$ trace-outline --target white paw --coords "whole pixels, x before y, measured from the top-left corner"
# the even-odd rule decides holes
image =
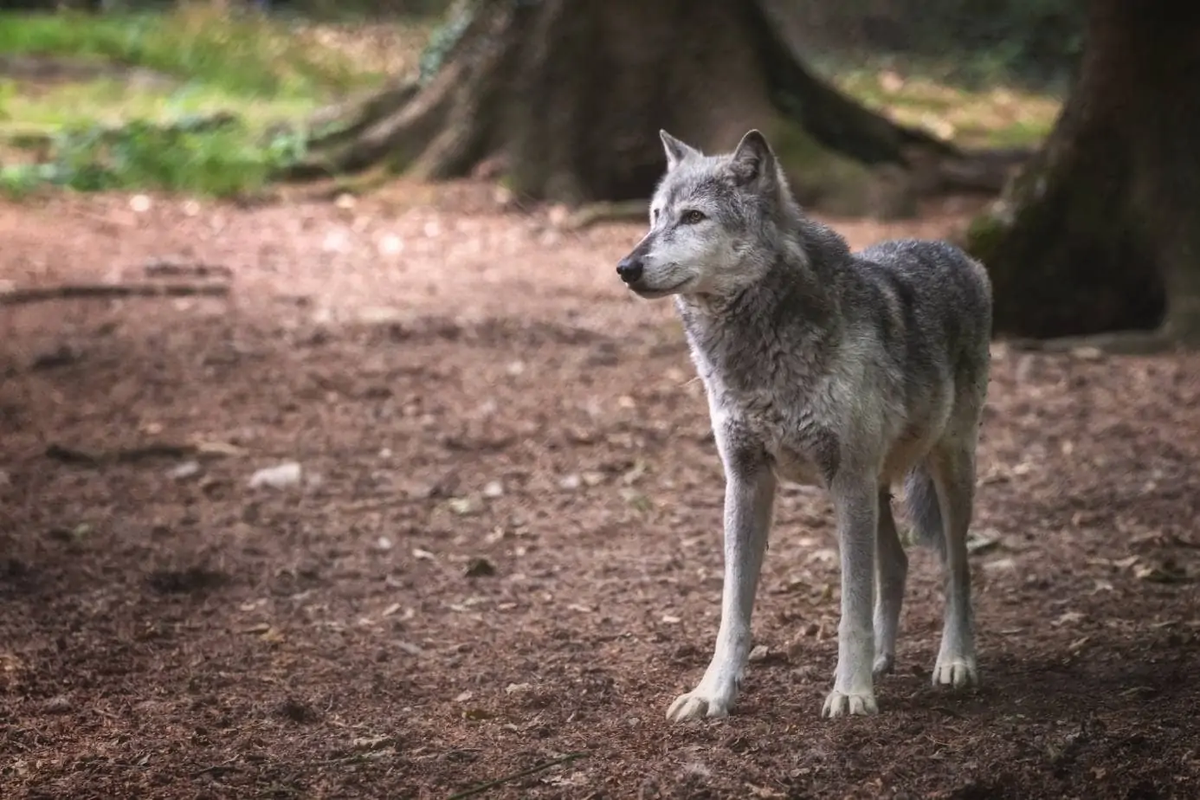
[[[894,670],[894,665],[895,659],[894,654],[885,654],[878,655],[873,666],[873,676],[877,679],[886,674],[891,674]]]
[[[947,686],[955,688],[960,688],[979,684],[979,677],[977,665],[974,657],[957,657],[953,658],[939,658],[933,671],[932,682],[934,686]]]
[[[679,722],[707,717],[714,718],[727,716],[734,700],[734,692],[721,692],[709,690],[703,684],[692,691],[676,698],[669,707],[667,713],[668,721]]]
[[[822,717],[831,719],[843,716],[866,715],[872,715],[879,712],[873,692],[845,694],[835,690],[830,693],[825,700],[822,712]]]

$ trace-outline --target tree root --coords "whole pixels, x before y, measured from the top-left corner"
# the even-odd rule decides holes
[[[0,293],[0,306],[11,306],[66,299],[146,297],[225,296],[230,295],[230,286],[224,283],[183,284],[177,283],[147,283],[143,284],[75,284],[17,289]]]
[[[646,219],[648,212],[648,202],[643,199],[617,202],[597,202],[583,205],[570,215],[564,223],[564,227],[574,230],[581,230],[599,224],[614,222],[640,222]]]
[[[1177,352],[1183,349],[1189,349],[1189,344],[1172,335],[1164,328],[1152,331],[1119,331],[1080,336],[1069,336],[1041,340],[1035,339],[1009,339],[1009,346],[1016,351],[1067,354],[1085,358],[1092,358],[1104,356],[1141,356]]]

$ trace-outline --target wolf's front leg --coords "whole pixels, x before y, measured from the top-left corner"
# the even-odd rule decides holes
[[[877,480],[859,473],[836,477],[831,487],[837,520],[841,568],[841,617],[838,634],[838,656],[834,688],[824,702],[822,716],[831,718],[846,715],[876,714],[877,707],[873,689],[874,634],[872,621],[874,594],[876,533],[879,513]]]
[[[726,716],[737,697],[751,642],[751,616],[771,519],[776,480],[766,458],[725,457],[726,479],[724,525],[724,575],[721,618],[713,656],[704,676],[694,690],[678,697],[667,710],[668,720],[679,721],[696,718]]]

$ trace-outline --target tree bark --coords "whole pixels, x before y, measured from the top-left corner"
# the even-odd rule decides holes
[[[1042,339],[1126,330],[1149,331],[1163,343],[1200,344],[1200,165],[1195,146],[1200,140],[1200,105],[1191,99],[1200,76],[1200,6],[1157,0],[1135,4],[1117,0],[1090,0],[1084,52],[1077,80],[1044,147],[992,211],[972,224],[970,247],[988,266],[994,283],[996,332]],[[1120,336],[1101,340],[1112,349],[1122,349]]]
[[[386,103],[369,99],[341,117],[339,129],[312,141],[312,155],[293,169],[298,177],[363,170],[387,159],[420,178],[439,179],[466,176],[479,162],[499,156],[514,190],[525,196],[576,203],[647,198],[664,167],[657,130],[664,127],[704,149],[727,149],[751,126],[763,129],[782,152],[784,163],[797,167],[800,200],[812,200],[822,181],[832,186],[846,181],[847,168],[836,174],[806,167],[834,151],[846,163],[907,168],[923,154],[923,163],[952,161],[962,154],[930,134],[900,126],[846,98],[798,61],[759,0],[622,0],[584,4],[555,0],[478,0],[468,9],[469,21],[433,78],[411,97],[396,85]],[[976,189],[1000,188],[1007,163],[958,182]],[[941,179],[955,182],[951,169]]]

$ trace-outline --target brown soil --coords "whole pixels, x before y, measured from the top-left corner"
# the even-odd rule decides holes
[[[784,491],[754,623],[761,646],[734,716],[722,721],[671,726],[663,717],[669,701],[701,675],[719,618],[721,479],[702,399],[668,303],[643,303],[624,294],[611,267],[641,232],[636,224],[566,234],[547,215],[498,211],[487,188],[463,184],[438,193],[411,185],[351,208],[298,204],[247,209],[158,199],[140,214],[121,196],[0,207],[0,279],[22,286],[140,275],[148,260],[168,256],[227,266],[235,273],[232,298],[69,301],[0,309],[0,792],[4,798],[447,797],[475,785],[534,769],[481,793],[486,797],[756,797],[1155,798],[1200,796],[1200,531],[1199,356],[1115,359],[1017,354],[999,344],[983,437],[975,567],[984,688],[961,696],[928,687],[941,613],[934,557],[915,553],[896,674],[879,686],[880,717],[822,722],[818,712],[834,666],[838,579],[828,501],[814,492]],[[896,233],[942,234],[961,215],[939,212],[916,226],[840,223],[858,245]],[[295,458],[305,471],[297,489],[249,488],[253,471]],[[129,447],[206,442],[196,473],[178,472],[181,459]],[[92,453],[99,461],[67,461],[52,445]]]

